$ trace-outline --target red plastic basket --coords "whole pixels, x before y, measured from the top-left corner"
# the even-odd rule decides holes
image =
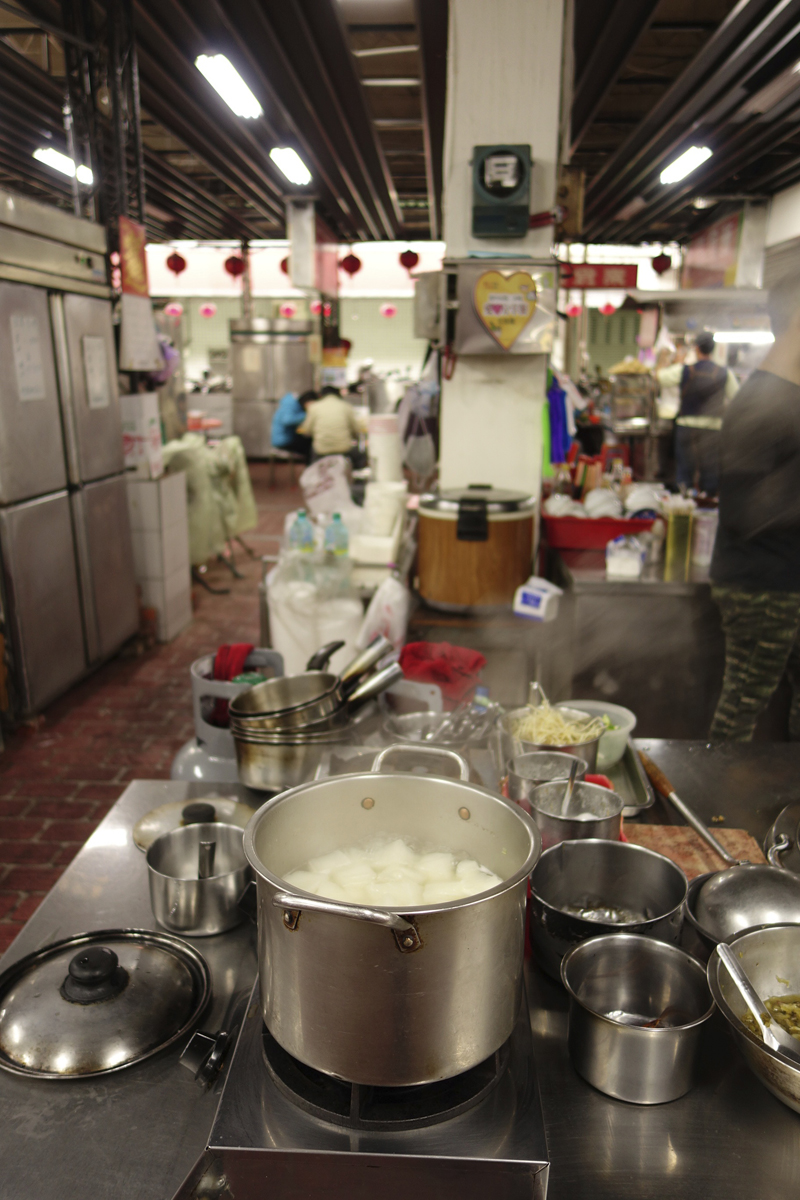
[[[635,518],[583,518],[567,516],[559,517],[548,516],[543,514],[542,518],[547,542],[551,549],[583,549],[604,550],[608,542],[621,535],[633,535],[651,529],[654,518],[641,519]]]

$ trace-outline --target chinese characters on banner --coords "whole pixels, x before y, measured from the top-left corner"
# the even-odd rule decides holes
[[[692,288],[734,286],[736,277],[741,221],[742,213],[737,213],[716,222],[690,240],[686,253],[681,287]]]
[[[637,286],[638,265],[634,264],[579,264],[561,263],[559,271],[559,283],[562,288],[573,289],[631,289]]]
[[[121,309],[120,369],[124,371],[151,371],[162,368],[163,361],[157,339],[149,295],[145,246],[146,235],[145,228],[122,215],[119,219],[119,247],[122,286]]]

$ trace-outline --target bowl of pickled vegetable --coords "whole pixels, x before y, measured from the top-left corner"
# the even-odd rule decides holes
[[[598,748],[597,767],[601,772],[616,765],[624,754],[628,739],[636,726],[637,718],[633,712],[622,706],[599,700],[568,700],[571,708],[602,720],[604,725]]]
[[[800,1042],[800,923],[752,927],[728,942],[765,1005],[768,1020],[777,1023]],[[740,995],[715,950],[708,962],[708,982],[714,999],[750,1069],[777,1098],[800,1114],[800,1068],[779,1051],[765,1045]]]

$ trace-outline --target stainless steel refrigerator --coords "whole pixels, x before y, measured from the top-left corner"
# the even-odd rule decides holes
[[[38,711],[80,678],[92,665],[113,653],[137,628],[138,613],[124,475],[116,361],[109,300],[12,282],[0,282],[0,547],[4,635],[7,643],[13,713],[18,716]]]

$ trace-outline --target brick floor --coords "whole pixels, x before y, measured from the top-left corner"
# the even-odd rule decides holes
[[[100,669],[7,739],[5,754],[0,754],[0,953],[5,950],[131,778],[169,778],[171,759],[193,732],[189,667],[193,660],[228,641],[259,641],[258,585],[261,572],[260,555],[276,553],[286,511],[298,505],[299,490],[290,486],[287,467],[277,467],[275,488],[268,487],[268,466],[254,463],[251,470],[259,517],[258,527],[243,538],[258,556],[254,561],[238,548],[234,560],[245,578],[237,581],[221,563],[210,566],[206,577],[213,586],[230,587],[230,595],[217,596],[196,585],[193,589],[194,622],[172,642],[131,658],[120,655]]]

